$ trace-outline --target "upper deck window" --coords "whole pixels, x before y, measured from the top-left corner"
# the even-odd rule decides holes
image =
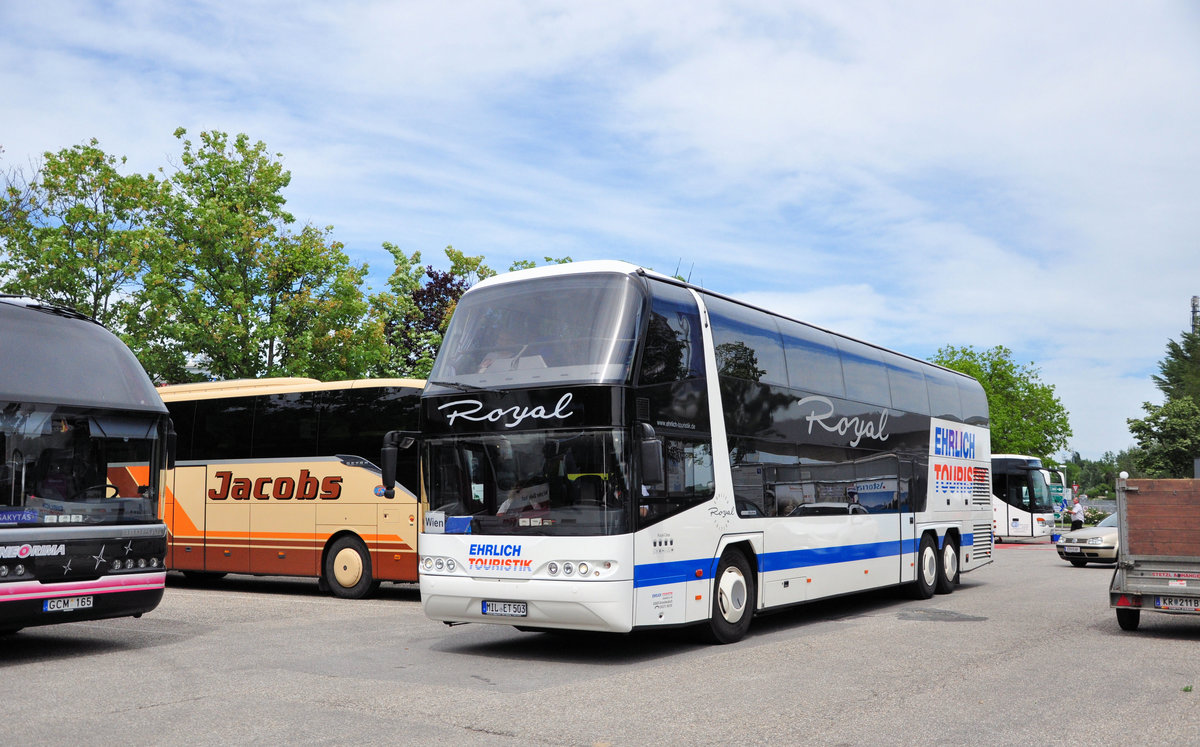
[[[441,384],[455,384],[471,387],[503,388],[518,385],[553,385],[571,383],[624,383],[629,380],[638,326],[645,300],[640,284],[629,276],[606,273],[539,278],[534,281],[503,283],[472,289],[460,299],[430,377],[431,389]]]

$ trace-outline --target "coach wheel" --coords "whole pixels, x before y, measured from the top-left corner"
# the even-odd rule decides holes
[[[1133,631],[1137,630],[1140,620],[1140,609],[1118,608],[1116,611],[1117,620],[1121,629],[1127,631]]]
[[[942,550],[936,589],[937,593],[944,594],[952,593],[959,580],[960,574],[958,544],[952,535],[947,535],[944,540]]]
[[[335,541],[326,555],[324,574],[324,578],[333,595],[340,598],[357,599],[364,598],[376,587],[373,582],[370,557],[367,548],[359,538],[351,536],[344,536]]]
[[[712,607],[708,631],[710,640],[722,644],[735,642],[743,638],[749,627],[755,608],[754,582],[749,563],[741,552],[728,548],[721,557],[714,586]]]
[[[922,536],[918,551],[916,579],[911,588],[912,594],[916,599],[927,599],[933,596],[936,589],[939,575],[939,554],[931,534]]]

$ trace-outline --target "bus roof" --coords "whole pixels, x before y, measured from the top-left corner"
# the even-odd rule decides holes
[[[391,378],[362,379],[322,382],[312,378],[294,377],[277,377],[258,379],[242,379],[212,382],[201,382],[162,386],[158,388],[158,393],[164,402],[168,402],[304,392],[387,387],[424,389],[425,381],[420,379]]]
[[[123,342],[97,322],[75,310],[25,297],[0,295],[0,337],[5,347],[5,355],[0,356],[0,400],[125,410],[166,412],[143,366]]]
[[[815,329],[842,339],[852,340],[900,357],[975,381],[975,379],[967,374],[914,356],[862,340],[749,303],[743,300],[707,289],[628,262],[616,260],[586,260],[538,267],[492,276],[474,285],[471,289],[530,279],[574,274],[605,273],[646,276],[683,287],[693,289],[702,294],[719,298]]]

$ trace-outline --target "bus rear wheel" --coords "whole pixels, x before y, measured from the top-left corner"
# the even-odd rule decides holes
[[[952,593],[959,582],[960,574],[958,544],[952,535],[948,535],[944,538],[937,580],[936,592],[940,594]]]
[[[721,556],[713,589],[711,614],[708,627],[708,637],[712,642],[722,644],[732,643],[742,639],[748,630],[756,607],[754,581],[749,562],[742,553],[734,549],[727,549]]]
[[[361,599],[370,594],[376,587],[373,581],[370,556],[366,546],[359,538],[352,536],[343,536],[333,543],[326,556],[323,577],[332,594],[336,597],[350,599]]]
[[[927,599],[933,596],[936,589],[939,577],[939,555],[932,535],[926,534],[921,539],[917,556],[916,578],[910,588],[913,598],[920,599]]]

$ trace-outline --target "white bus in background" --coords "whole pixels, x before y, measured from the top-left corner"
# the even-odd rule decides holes
[[[1025,455],[995,454],[992,458],[992,503],[994,516],[993,531],[996,538],[1030,538],[1049,537],[1053,532],[1055,507],[1059,505],[1051,494],[1050,471],[1044,468],[1041,459]]]
[[[422,604],[428,617],[448,623],[499,623],[531,628],[622,632],[657,626],[701,625],[716,643],[739,640],[756,612],[879,587],[905,585],[919,598],[953,591],[961,573],[992,561],[987,398],[971,377],[783,317],[622,262],[583,262],[518,272],[485,280],[462,295],[422,398],[422,466],[429,506],[420,543]],[[384,485],[391,470],[385,447]]]

